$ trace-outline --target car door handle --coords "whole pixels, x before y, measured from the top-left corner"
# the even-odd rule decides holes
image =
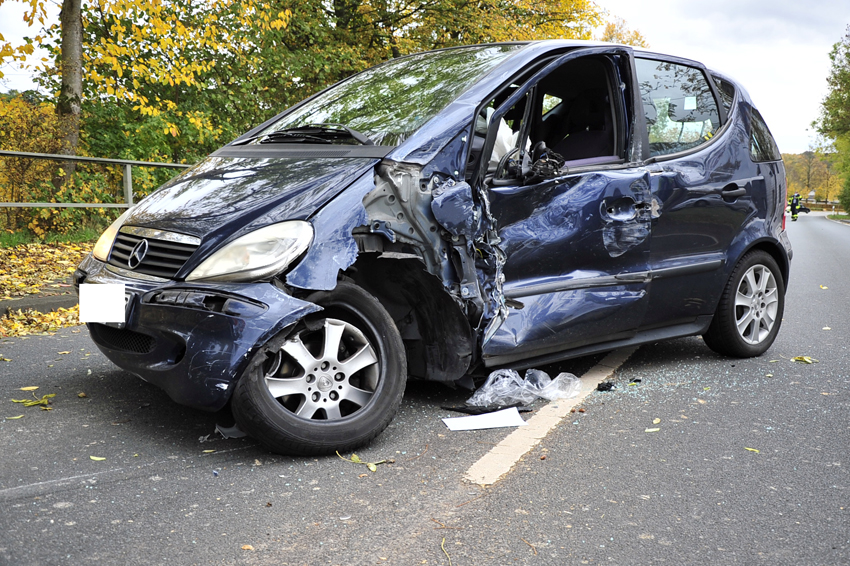
[[[731,189],[721,191],[722,198],[736,198],[745,195],[747,191],[742,186],[741,188]]]

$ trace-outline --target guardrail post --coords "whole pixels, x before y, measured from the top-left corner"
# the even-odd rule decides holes
[[[125,203],[129,206],[133,205],[132,175],[131,170],[132,166],[129,164],[123,164],[123,179],[124,197]]]

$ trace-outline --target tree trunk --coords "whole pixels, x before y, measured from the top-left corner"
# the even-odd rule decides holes
[[[62,146],[59,152],[66,155],[76,155],[79,137],[82,91],[82,33],[81,0],[64,0],[60,14],[61,36],[61,87],[57,105],[57,112],[62,129]],[[53,181],[58,190],[72,176],[75,169],[75,162],[69,161],[62,164],[64,175]]]

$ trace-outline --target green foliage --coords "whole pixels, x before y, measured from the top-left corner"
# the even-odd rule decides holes
[[[850,213],[850,175],[846,177],[843,187],[841,191],[838,196],[838,200],[845,212]]]
[[[84,0],[82,143],[91,155],[192,163],[283,110],[326,87],[379,62],[415,51],[481,42],[561,37],[589,39],[592,29],[601,22],[599,9],[590,0],[483,0],[472,4],[463,0],[336,0],[327,3],[316,0],[183,0],[177,2],[118,0]],[[48,91],[57,91],[57,73],[47,66],[40,76]],[[58,30],[53,29],[47,43],[56,58],[59,52]],[[167,173],[154,174],[159,182]]]
[[[822,103],[822,112],[820,120],[817,125],[820,132],[831,137],[845,136],[850,135],[850,26],[848,26],[844,37],[834,45],[829,55],[831,66],[830,74],[827,80],[828,86],[828,93]]]

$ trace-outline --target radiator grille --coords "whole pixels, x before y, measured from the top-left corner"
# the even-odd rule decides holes
[[[109,259],[109,264],[143,274],[160,277],[167,279],[172,279],[195,251],[199,245],[146,237],[131,233],[119,232],[115,240]],[[137,257],[130,258],[134,250],[143,240],[147,242],[146,250],[140,263]]]

